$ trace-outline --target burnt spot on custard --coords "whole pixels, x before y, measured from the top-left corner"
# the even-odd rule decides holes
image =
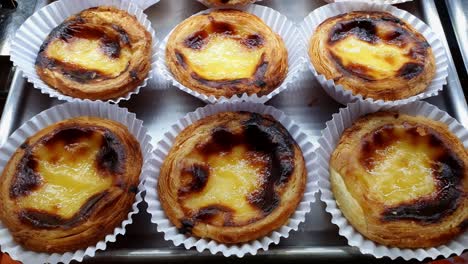
[[[209,172],[209,168],[203,165],[198,164],[195,164],[183,170],[182,177],[187,177],[187,183],[178,192],[179,196],[183,196],[183,195],[201,191],[205,186],[208,180]]]
[[[54,41],[58,40],[66,42],[72,42],[79,38],[99,41],[102,53],[112,59],[119,59],[122,47],[131,47],[129,37],[126,31],[118,25],[109,25],[97,26],[89,24],[79,15],[72,17],[53,29],[41,46],[35,61],[35,65],[42,70],[47,69],[60,72],[65,76],[74,81],[84,83],[115,78],[98,70],[90,70],[74,64],[48,57],[47,52],[48,46]]]
[[[428,143],[435,154],[431,163],[436,189],[433,194],[415,199],[411,201],[406,201],[394,206],[388,206],[383,212],[381,217],[382,221],[394,221],[405,220],[416,221],[422,224],[428,224],[440,222],[443,218],[452,214],[460,205],[465,195],[463,189],[462,182],[464,170],[464,164],[451,149],[448,148],[440,134],[430,127],[404,122],[404,137],[410,140],[411,144],[419,144],[422,142]],[[374,159],[374,153],[384,149],[400,139],[400,135],[395,134],[396,127],[392,124],[387,124],[365,135],[361,143],[360,162],[366,169],[371,170],[379,161]]]
[[[251,48],[255,48],[263,46],[264,42],[264,40],[262,36],[258,34],[253,34],[246,37],[246,38],[242,40],[242,42],[246,47]]]
[[[261,179],[255,191],[254,191],[246,197],[247,201],[253,206],[261,211],[264,217],[269,214],[279,206],[281,198],[276,189],[287,183],[294,171],[295,144],[294,140],[284,127],[272,118],[255,113],[245,112],[239,112],[240,114],[248,115],[248,118],[241,122],[242,131],[234,133],[224,127],[217,127],[212,130],[210,140],[205,143],[196,146],[196,152],[206,159],[213,155],[222,155],[222,153],[230,152],[234,147],[241,145],[245,147],[253,158],[245,157],[249,162],[254,163],[261,157]],[[225,206],[215,205],[211,205],[206,208],[202,208],[195,212],[188,210],[186,220],[193,224],[199,221],[210,222],[216,221],[220,226],[230,226],[234,225],[232,218],[232,209]],[[201,191],[204,187],[209,176],[209,167],[198,167],[198,165],[192,165],[191,167],[184,169],[183,173],[191,172],[191,180],[184,182],[179,190],[179,199],[183,199],[187,196]]]
[[[347,37],[350,35],[354,35],[359,39],[371,43],[375,43],[378,39],[376,35],[376,25],[371,19],[367,18],[357,18],[359,19],[354,19],[350,21],[341,22],[336,24],[333,28],[330,34],[329,43],[333,44],[334,43]]]
[[[382,12],[373,12],[357,11],[327,19],[322,24],[332,19],[344,18],[348,15],[359,15],[356,17],[338,22],[331,28],[328,38],[328,44],[330,47],[337,44],[340,41],[350,36],[353,36],[372,45],[379,43],[383,43],[403,48],[410,44],[412,45],[409,53],[405,55],[412,60],[401,67],[397,72],[395,77],[401,77],[409,80],[418,76],[424,71],[424,62],[430,46],[424,38],[408,30],[406,24],[399,19],[388,13]],[[374,81],[375,79],[367,73],[368,71],[364,66],[357,64],[344,65],[339,56],[330,51],[330,55],[342,71],[350,75],[355,75],[366,81]],[[379,25],[385,25],[386,29],[391,26],[392,30],[379,31]],[[389,63],[391,63],[391,58],[389,58]]]
[[[34,209],[25,209],[20,211],[18,216],[20,221],[24,224],[26,224],[34,228],[41,229],[54,229],[59,228],[68,229],[76,226],[87,219],[93,212],[96,206],[99,202],[105,198],[108,193],[104,191],[104,192],[96,194],[89,198],[81,207],[72,217],[68,218],[64,218],[60,216],[43,211]]]
[[[119,181],[120,175],[124,172],[124,168],[126,157],[126,152],[121,142],[111,131],[101,127],[86,127],[66,126],[57,129],[46,135],[33,144],[28,144],[24,150],[24,154],[18,164],[10,188],[10,197],[13,199],[28,195],[33,191],[41,186],[42,178],[38,172],[38,163],[41,162],[39,158],[35,157],[34,150],[36,146],[42,146],[46,148],[62,142],[65,147],[69,146],[87,139],[94,133],[102,133],[103,137],[100,149],[96,156],[95,165],[97,169],[101,174],[115,177],[114,181]],[[74,154],[74,158],[78,160],[83,156],[82,150],[78,149]],[[58,157],[51,156],[51,162],[58,162]]]
[[[205,40],[208,36],[208,35],[207,31],[203,30],[196,32],[188,37],[184,42],[185,46],[192,49],[196,49],[197,50],[202,48],[205,42]]]
[[[221,223],[225,226],[233,226],[234,224],[232,220],[233,211],[228,207],[220,205],[212,205],[201,208],[194,214],[189,218],[182,219],[180,222],[180,226],[178,229],[179,232],[183,234],[190,235],[192,234],[192,230],[197,222],[216,222]]]
[[[422,73],[424,69],[424,65],[419,63],[406,63],[399,69],[398,74],[400,76],[404,78],[409,80],[417,76],[421,73]]]
[[[114,134],[109,131],[104,132],[103,141],[98,153],[96,157],[96,162],[98,170],[102,172],[109,172],[112,174],[122,174],[125,168],[124,167],[126,156],[124,147],[118,138]]]
[[[180,66],[181,66],[185,69],[187,69],[187,65],[185,56],[180,52],[176,50],[175,52],[175,56],[177,61]]]
[[[226,35],[230,35],[235,34],[235,30],[233,25],[230,24],[225,22],[217,21],[211,16],[208,16],[209,21],[210,19],[210,24],[208,28],[208,32],[211,33],[216,33]]]
[[[42,177],[36,172],[38,164],[36,160],[32,156],[31,152],[27,149],[23,157],[20,161],[16,169],[17,172],[13,181],[10,187],[9,194],[10,198],[16,198],[30,194],[34,190],[41,186],[42,181]]]
[[[266,77],[266,72],[268,68],[269,63],[265,59],[264,53],[262,55],[260,61],[257,65],[255,72],[251,78],[245,78],[229,80],[218,80],[214,81],[205,79],[194,72],[191,73],[191,77],[195,80],[204,85],[215,88],[219,89],[230,90],[234,94],[239,94],[239,95],[243,93],[243,88],[245,85],[250,86],[254,86],[259,88],[263,88],[267,86]],[[263,91],[263,90],[257,93],[259,96],[264,95],[268,93],[268,91]]]
[[[198,50],[204,47],[207,43],[207,39],[211,34],[232,35],[236,34],[234,26],[230,24],[225,22],[217,21],[211,16],[207,15],[210,22],[206,27],[198,31],[187,37],[184,41],[185,47],[193,49]]]

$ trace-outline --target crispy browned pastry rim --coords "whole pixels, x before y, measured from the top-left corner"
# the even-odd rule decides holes
[[[468,153],[459,139],[449,131],[445,124],[419,116],[415,117],[394,112],[379,112],[361,117],[350,127],[345,130],[336,148],[331,156],[330,163],[332,190],[338,205],[346,218],[362,235],[380,244],[404,248],[419,248],[432,247],[444,244],[465,231],[468,225]],[[380,196],[372,193],[372,187],[381,175],[373,170],[389,158],[385,153],[403,139],[415,152],[422,147],[426,148],[425,153],[429,158],[429,178],[434,187],[429,193],[421,194],[395,202],[389,203],[388,196]],[[400,171],[411,170],[413,166],[420,166],[411,162],[412,157],[404,156],[400,161],[402,165],[391,173],[392,180],[386,186],[396,184],[406,176]],[[415,177],[414,171],[411,173],[408,177]],[[363,178],[368,177],[370,185]],[[422,180],[413,184],[422,184]]]
[[[167,217],[182,233],[201,238],[208,238],[224,243],[239,243],[253,240],[263,237],[286,223],[302,198],[306,182],[306,170],[301,150],[297,144],[285,128],[270,116],[247,112],[223,112],[200,120],[183,130],[177,137],[167,157],[164,161],[158,181],[158,195]],[[240,146],[248,150],[233,166],[244,162],[259,169],[255,176],[256,183],[251,191],[241,195],[242,202],[255,213],[246,218],[237,218],[244,213],[243,209],[235,209],[236,205],[230,203],[230,199],[205,204],[196,208],[185,206],[194,197],[210,197],[213,193],[208,191],[211,177],[228,177],[227,174],[214,175],[215,168],[211,166],[210,160],[214,157],[229,160],[229,156]],[[231,184],[227,191],[239,190],[245,182]],[[223,188],[219,184],[215,188]],[[195,161],[192,157],[198,157]]]
[[[376,100],[396,100],[408,98],[424,91],[432,80],[435,74],[435,60],[430,46],[422,34],[416,31],[411,25],[387,12],[367,11],[356,11],[329,18],[320,24],[311,38],[308,52],[312,63],[318,73],[324,75],[327,79],[332,80],[337,84],[343,85],[344,89],[349,90],[366,98],[372,98]],[[366,64],[366,59],[344,63],[342,55],[337,54],[333,49],[348,38],[356,38],[371,45],[382,45],[397,48],[402,55],[407,60],[399,67],[392,54],[385,58],[388,65],[396,65],[397,69],[388,75],[376,77],[372,73],[373,69]]]
[[[288,54],[284,43],[280,36],[274,32],[257,16],[238,10],[221,9],[205,14],[190,17],[176,27],[169,37],[166,49],[166,63],[175,78],[186,87],[205,95],[219,97],[229,97],[246,93],[250,95],[255,94],[264,95],[269,93],[280,85],[286,77],[288,69]],[[238,41],[241,45],[244,53],[261,49],[262,53],[251,76],[244,78],[231,78],[228,73],[224,79],[208,79],[196,73],[187,57],[187,53],[200,52],[206,49],[212,39],[220,36]]]
[[[39,76],[45,83],[66,95],[84,99],[100,100],[114,99],[122,96],[133,90],[145,80],[151,67],[151,56],[152,38],[149,32],[140,24],[136,18],[125,11],[112,7],[101,6],[85,10],[68,18],[51,32],[42,45],[36,60],[36,70]],[[112,63],[122,59],[124,67],[106,71],[89,64],[78,64],[73,61],[50,56],[50,48],[51,44],[64,45],[72,45],[74,41],[79,41],[84,39],[98,41],[99,45],[95,52],[104,56]],[[68,57],[77,56],[74,52],[65,49],[65,53],[69,52]]]
[[[59,253],[81,249],[95,244],[109,234],[126,219],[129,211],[135,199],[142,165],[142,156],[138,142],[122,124],[110,120],[93,117],[78,117],[59,122],[45,128],[26,140],[16,151],[6,165],[0,180],[0,216],[2,223],[6,225],[17,243],[30,250],[51,253]],[[73,153],[75,159],[81,159],[87,148],[76,149],[77,144],[84,142],[95,136],[101,138],[100,146],[93,163],[89,165],[95,167],[99,176],[105,178],[111,178],[111,185],[103,191],[90,196],[72,216],[67,218],[51,211],[20,206],[19,200],[33,194],[42,188],[45,183],[44,177],[38,172],[43,160],[37,156],[38,149],[50,149],[49,153],[54,154],[57,144],[63,144],[62,151]],[[59,153],[55,152],[55,160],[60,160]]]

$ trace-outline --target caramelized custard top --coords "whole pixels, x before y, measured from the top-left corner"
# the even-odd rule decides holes
[[[369,188],[369,197],[383,201],[387,207],[382,217],[384,221],[402,220],[409,220],[420,221],[429,223],[438,221],[455,211],[463,197],[463,188],[461,184],[463,176],[463,163],[447,145],[437,131],[424,125],[405,122],[401,124],[388,124],[378,128],[368,134],[362,139],[359,160],[362,166],[368,172],[360,176]]]
[[[102,127],[85,127],[65,126],[57,129],[38,140],[34,145],[26,143],[22,146],[25,152],[18,165],[10,189],[10,197],[15,200],[21,209],[19,217],[22,221],[35,227],[42,228],[71,227],[81,222],[92,210],[94,205],[101,199],[105,199],[108,189],[113,186],[125,188],[122,184],[120,177],[124,170],[124,163],[127,155],[120,140],[109,130]]]
[[[294,141],[283,126],[274,120],[267,119],[257,114],[249,113],[250,118],[242,123],[242,130],[234,132],[224,127],[217,127],[212,130],[208,141],[198,144],[184,159],[182,166],[181,186],[178,192],[178,199],[185,212],[186,218],[182,220],[183,226],[181,231],[185,233],[189,231],[197,221],[218,226],[242,226],[256,221],[263,218],[269,214],[279,205],[281,198],[281,188],[288,180],[294,170]]]
[[[409,80],[417,76],[423,72],[426,58],[430,46],[421,34],[413,32],[404,22],[390,14],[385,12],[373,12],[358,11],[340,15],[329,19],[340,19],[332,28],[329,34],[327,49],[337,64],[343,71],[361,78],[368,81],[381,80],[393,77],[401,77]]]

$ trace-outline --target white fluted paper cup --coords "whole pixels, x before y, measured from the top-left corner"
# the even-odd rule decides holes
[[[300,25],[300,31],[303,36],[303,40],[305,44],[304,55],[308,62],[308,66],[324,89],[333,99],[344,105],[348,103],[358,101],[376,104],[380,106],[387,105],[401,105],[437,95],[442,90],[444,85],[447,83],[446,79],[448,75],[448,62],[446,53],[439,36],[428,26],[418,18],[406,11],[402,10],[390,5],[386,5],[364,2],[342,2],[338,3],[334,3],[323,6],[315,10],[308,15]],[[375,100],[371,98],[365,98],[359,94],[353,94],[353,92],[345,89],[342,85],[335,84],[334,80],[329,80],[323,75],[317,72],[314,67],[307,52],[311,38],[317,27],[328,18],[352,11],[381,11],[390,13],[396,17],[405,21],[423,35],[432,48],[435,60],[435,75],[432,81],[423,92],[408,98],[393,101]]]
[[[219,4],[217,5],[210,2],[206,0],[197,0],[201,3],[208,7],[233,7],[233,5],[231,4],[225,4],[227,5]],[[243,5],[236,5],[239,7],[244,6],[249,4],[253,4],[253,3],[261,1],[262,0],[249,0],[249,2]],[[236,6],[235,4],[234,6]]]
[[[36,115],[17,129],[0,149],[0,171],[2,171],[11,157],[24,141],[46,127],[63,120],[80,116],[92,116],[114,120],[126,126],[131,134],[136,138],[140,145],[143,158],[143,163],[138,187],[138,191],[135,196],[135,200],[125,220],[103,239],[94,245],[89,247],[72,252],[50,254],[46,253],[30,251],[15,242],[7,227],[0,221],[0,245],[3,252],[7,253],[14,259],[20,261],[25,264],[48,263],[63,263],[67,264],[73,260],[80,262],[87,256],[93,257],[98,250],[105,250],[108,242],[115,242],[118,235],[124,235],[126,232],[126,226],[133,223],[132,216],[139,213],[138,204],[142,202],[142,193],[144,189],[143,181],[149,176],[155,174],[150,165],[149,161],[152,156],[152,152],[151,137],[147,134],[147,130],[142,126],[143,122],[137,119],[135,114],[131,113],[125,108],[121,108],[112,104],[87,100],[71,102],[50,108]]]
[[[468,230],[447,244],[431,248],[410,249],[385,246],[374,242],[366,238],[355,229],[344,216],[338,207],[332,191],[329,176],[329,163],[330,157],[339,141],[344,130],[349,127],[360,117],[364,115],[382,110],[389,110],[396,111],[413,116],[421,116],[447,124],[449,130],[460,139],[466,148],[468,148],[468,130],[461,125],[457,120],[450,116],[445,112],[426,102],[420,101],[401,106],[381,106],[369,104],[363,104],[358,102],[349,104],[346,108],[341,108],[338,113],[334,114],[331,120],[326,123],[326,128],[322,131],[322,135],[318,142],[316,165],[314,165],[314,176],[318,178],[321,195],[320,199],[326,204],[326,211],[332,215],[331,222],[339,227],[339,234],[347,239],[349,245],[356,247],[364,254],[370,254],[378,258],[387,257],[394,259],[401,257],[406,260],[415,259],[421,261],[426,258],[434,259],[439,256],[448,257],[453,254],[459,255],[466,249],[468,249]]]
[[[390,5],[403,3],[406,2],[413,1],[411,0],[369,0],[370,3],[385,4],[390,4]],[[323,0],[329,3],[338,2],[347,2],[360,1],[358,0]]]
[[[263,96],[258,96],[257,94],[249,95],[246,92],[241,95],[235,95],[229,98],[223,96],[218,98],[212,95],[208,96],[193,90],[183,85],[175,79],[166,64],[165,55],[168,38],[172,34],[172,30],[164,39],[158,49],[157,57],[160,58],[157,62],[157,66],[160,73],[165,79],[181,90],[190,94],[208,103],[246,101],[264,103],[272,98],[276,95],[285,90],[295,81],[299,78],[300,72],[303,71],[305,60],[302,55],[302,51],[305,49],[304,44],[295,24],[286,17],[277,11],[271,8],[254,4],[244,8],[236,8],[255,15],[261,19],[276,33],[280,35],[284,42],[288,52],[288,72],[286,77],[282,84],[268,94]],[[208,13],[217,9],[207,9],[192,16],[194,16]]]
[[[16,67],[22,70],[23,76],[44,94],[66,101],[82,100],[81,99],[66,95],[45,83],[38,75],[35,68],[35,61],[40,48],[46,38],[52,30],[58,26],[69,17],[89,8],[99,6],[113,6],[125,11],[134,16],[143,27],[152,35],[151,68],[147,76],[139,86],[125,95],[108,101],[117,103],[123,100],[129,100],[132,95],[138,94],[141,88],[146,86],[149,80],[156,74],[157,48],[159,43],[150,22],[143,10],[131,2],[120,0],[59,0],[48,5],[42,8],[26,20],[20,27],[11,43],[10,59]]]
[[[144,10],[155,4],[159,2],[161,0],[122,0],[125,2],[131,2],[135,4],[140,7],[140,8]]]
[[[195,247],[198,252],[208,250],[213,254],[220,252],[226,257],[231,256],[243,257],[246,254],[250,254],[255,255],[259,249],[267,250],[271,244],[278,244],[281,238],[287,238],[291,230],[298,230],[299,225],[305,221],[305,216],[310,210],[310,204],[315,201],[314,195],[317,191],[317,182],[312,173],[315,156],[314,149],[308,138],[298,125],[278,109],[258,103],[245,102],[230,103],[226,102],[218,104],[208,105],[188,114],[171,126],[169,131],[165,133],[164,137],[157,145],[154,152],[155,159],[152,164],[157,173],[149,176],[145,183],[146,194],[145,200],[148,204],[147,212],[151,214],[151,222],[157,224],[157,230],[164,233],[165,240],[171,241],[177,246],[182,245],[187,249]],[[245,243],[232,245],[220,243],[209,239],[199,239],[194,237],[179,233],[178,229],[168,220],[158,198],[157,189],[157,183],[161,165],[172,147],[174,141],[178,134],[188,126],[203,118],[225,111],[247,111],[270,115],[282,124],[289,132],[301,149],[303,154],[307,171],[307,177],[306,186],[302,200],[298,205],[295,212],[291,215],[287,223],[278,229],[273,231],[267,236]]]

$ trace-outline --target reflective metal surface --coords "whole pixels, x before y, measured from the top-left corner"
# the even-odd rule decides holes
[[[345,238],[339,236],[337,228],[330,223],[330,217],[324,210],[324,204],[316,202],[306,220],[298,232],[292,232],[289,238],[281,240],[280,244],[265,252],[261,251],[257,256],[247,256],[241,260],[245,262],[252,261],[271,262],[289,260],[343,261],[349,263],[351,257],[355,263],[377,263],[372,257],[360,254],[358,250],[347,246]],[[155,226],[150,223],[150,217],[145,211],[146,204],[141,204],[141,214],[136,216],[134,224],[128,227],[127,234],[123,237],[118,237],[117,242],[108,244],[108,250],[97,253],[97,257],[85,259],[87,263],[113,263],[160,262],[165,263],[170,261],[185,262],[203,261],[232,262],[236,259],[213,256],[208,252],[199,253],[195,251],[173,246],[172,242],[165,241],[163,235],[157,232]],[[157,142],[170,125],[187,113],[203,105],[203,102],[167,84],[160,79],[156,79],[129,100],[120,104],[136,114],[144,123],[153,138],[153,143]],[[303,73],[303,78],[288,90],[280,94],[267,103],[281,109],[300,125],[315,143],[325,125],[333,113],[337,112],[340,106],[327,95],[313,77],[310,71]],[[16,72],[12,81],[11,90],[0,124],[0,144],[20,125],[38,113],[60,102],[42,94],[23,79],[20,73]],[[174,26],[187,17],[205,8],[194,0],[163,0],[146,11],[159,38],[164,38]],[[439,96],[427,100],[459,119],[468,128],[468,111],[462,90],[451,59],[449,84]],[[296,22],[300,22],[309,12],[326,3],[319,0],[263,0],[260,4],[269,6],[281,12]],[[405,3],[399,6],[428,22],[440,35],[443,41],[446,42],[433,0],[422,0]],[[157,90],[159,86],[168,86],[167,90]]]
[[[9,54],[10,46],[10,42],[14,35],[16,31],[21,25],[34,11],[38,6],[42,6],[48,2],[45,0],[2,0],[3,5],[0,6],[0,54],[5,56]],[[17,3],[16,9],[11,7],[15,5],[10,2],[13,1]],[[9,8],[5,8],[6,5]]]
[[[461,44],[460,47],[464,62],[466,71],[468,71],[468,0],[445,0],[446,5],[449,12],[450,18],[452,22],[458,42]]]

